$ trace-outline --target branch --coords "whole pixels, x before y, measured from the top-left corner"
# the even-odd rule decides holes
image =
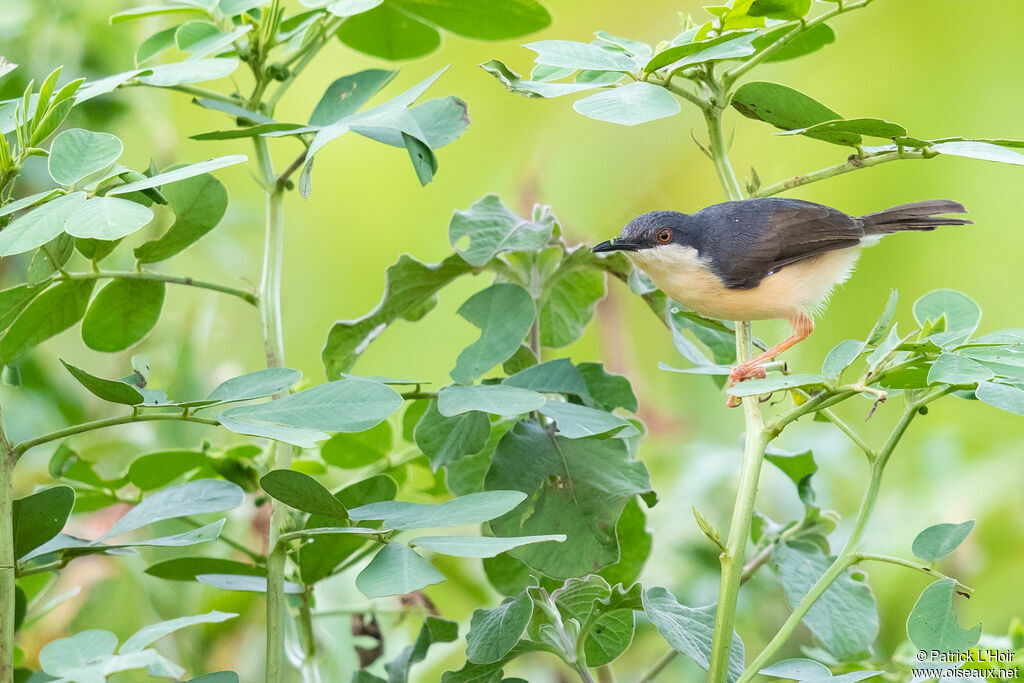
[[[237,297],[254,306],[258,305],[258,298],[254,293],[240,289],[214,283],[196,280],[190,277],[173,276],[141,271],[100,271],[94,272],[63,273],[58,279],[71,280],[120,279],[153,281],[195,287],[215,291]]]
[[[973,593],[973,588],[961,583],[953,577],[948,576],[933,569],[931,567],[898,557],[869,553],[855,553],[855,563],[868,561],[872,561],[891,564],[908,568],[920,572],[924,573],[936,579],[952,579],[955,583],[955,588],[956,592],[965,597],[970,598]]]
[[[18,458],[30,449],[43,444],[75,435],[113,426],[138,422],[155,421],[184,421],[215,426],[219,426],[219,422],[213,419],[196,417],[182,413],[162,413],[131,415],[103,419],[69,427],[18,443],[12,450],[14,457]]]
[[[814,182],[840,175],[863,168],[867,168],[892,161],[903,159],[925,159],[930,158],[936,154],[922,150],[899,150],[860,157],[855,154],[850,156],[845,162],[839,164],[798,176],[770,185],[765,186],[752,193],[751,197],[767,197]]]
[[[824,13],[809,21],[802,19],[790,22],[794,28],[772,44],[748,60],[725,72],[722,78],[723,83],[728,90],[741,77],[747,72],[776,53],[800,35],[837,15],[867,6],[873,0],[862,0],[858,2],[847,4],[839,3],[836,8]]]

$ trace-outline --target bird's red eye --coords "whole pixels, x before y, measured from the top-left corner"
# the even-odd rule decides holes
[[[672,231],[666,228],[661,230],[657,233],[656,238],[658,242],[663,244],[668,243],[672,240]]]

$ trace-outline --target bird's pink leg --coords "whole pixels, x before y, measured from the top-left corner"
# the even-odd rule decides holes
[[[785,351],[791,348],[808,337],[814,329],[813,320],[804,314],[800,314],[791,321],[794,330],[794,334],[782,342],[751,359],[734,367],[729,376],[729,387],[734,386],[737,382],[753,378],[762,379],[767,376],[762,364],[773,359]],[[730,407],[735,407],[741,404],[737,397],[730,397],[727,404]]]

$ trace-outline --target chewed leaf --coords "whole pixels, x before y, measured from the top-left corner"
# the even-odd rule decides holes
[[[956,582],[948,578],[933,582],[923,592],[909,615],[907,622],[907,635],[917,649],[927,651],[936,650],[946,653],[957,653],[969,649],[979,642],[982,627],[980,623],[966,630],[959,626],[952,604]]]
[[[468,210],[454,212],[449,225],[449,240],[457,252],[465,261],[474,266],[484,266],[498,254],[519,251],[530,251],[542,248],[551,237],[555,222],[554,216],[548,211],[542,212],[538,220],[529,220],[519,216],[507,208],[496,194],[489,194],[472,204]],[[461,246],[464,241],[468,242],[468,246]]]

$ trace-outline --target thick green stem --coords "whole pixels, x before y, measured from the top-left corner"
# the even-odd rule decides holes
[[[720,583],[708,679],[713,683],[724,683],[727,679],[729,659],[739,591],[743,575],[746,547],[753,515],[764,452],[771,435],[766,432],[757,397],[743,398],[745,433],[745,444],[739,484],[726,544],[726,550],[720,557],[722,573]],[[708,130],[712,159],[722,187],[730,200],[741,200],[743,193],[729,159],[727,146],[722,127],[722,107],[728,96],[721,90],[716,98],[704,112]],[[736,336],[737,362],[741,363],[751,358],[751,330],[749,321],[736,321]]]
[[[12,683],[14,674],[14,644],[15,630],[14,626],[15,612],[15,561],[13,525],[13,476],[17,458],[0,424],[0,683]]]
[[[759,188],[751,196],[758,197],[767,197],[814,182],[826,179],[864,168],[868,168],[900,159],[926,159],[936,155],[927,153],[923,150],[908,150],[904,149],[872,155],[864,156],[851,155],[845,162],[838,164]]]
[[[87,280],[110,279],[139,280],[151,281],[182,285],[215,291],[237,297],[252,305],[258,305],[257,296],[252,292],[219,284],[196,280],[190,277],[173,276],[141,271],[100,271],[98,272],[69,272],[59,275],[59,279],[68,280]]]

